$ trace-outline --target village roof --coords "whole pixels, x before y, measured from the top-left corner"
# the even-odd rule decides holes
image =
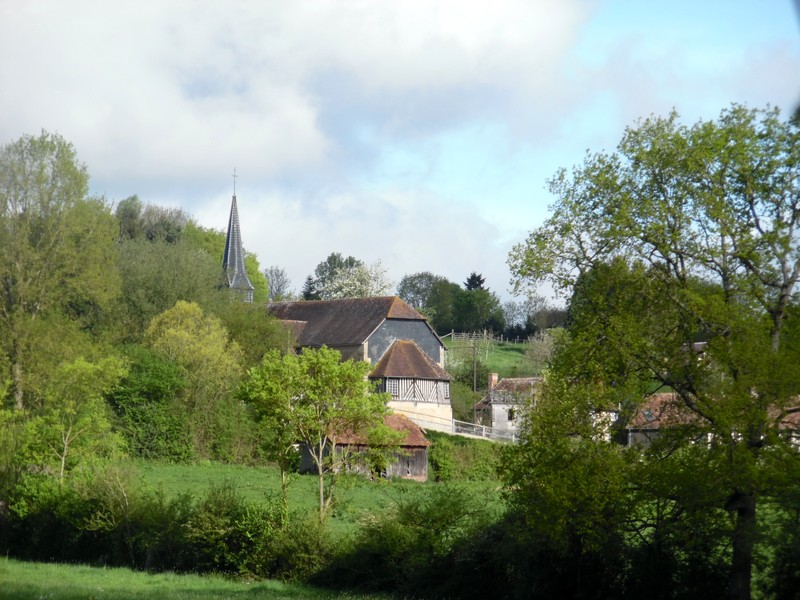
[[[307,347],[336,346],[354,346],[362,344],[385,319],[412,320],[427,322],[421,314],[396,296],[387,297],[357,298],[317,301],[275,302],[268,305],[268,311],[280,320],[305,322],[305,326],[300,329],[298,337],[298,345]]]
[[[399,445],[403,447],[428,447],[432,444],[425,436],[423,430],[406,416],[401,414],[394,413],[385,416],[384,421],[385,425],[398,432],[405,432],[405,438]],[[363,434],[346,433],[338,435],[337,444],[342,445],[367,445],[367,440]]]
[[[504,378],[491,388],[483,398],[474,405],[474,410],[485,410],[489,408],[493,402],[497,401],[504,404],[513,403],[526,396],[532,395],[536,388],[542,381],[542,377],[525,377],[523,378]]]
[[[664,427],[673,427],[686,425],[699,422],[700,417],[685,407],[674,392],[665,392],[650,395],[637,407],[627,425],[627,429],[644,430],[658,430]]]
[[[542,377],[527,377],[523,378],[505,378],[499,381],[490,391],[513,395],[528,394],[532,393],[535,389],[542,381]]]
[[[412,340],[395,340],[377,364],[370,376],[372,378],[381,378],[385,377],[439,380],[451,380],[449,374],[435,362]]]
[[[658,430],[662,428],[690,425],[698,425],[704,422],[703,418],[688,409],[674,392],[666,392],[649,395],[637,408],[627,426],[628,430]],[[792,430],[800,430],[800,412],[790,412],[786,414],[773,407],[768,410],[768,416],[774,420],[781,419],[777,424],[779,429]]]

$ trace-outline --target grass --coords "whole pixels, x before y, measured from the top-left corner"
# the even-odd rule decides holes
[[[526,344],[522,342],[501,342],[491,341],[485,342],[477,342],[476,359],[488,368],[489,372],[498,373],[501,378],[510,377],[524,377],[537,375],[533,365],[524,360]],[[444,342],[449,351],[462,355],[463,360],[471,361],[472,350],[468,342],[460,341],[455,342],[450,338],[445,338]],[[485,386],[485,382],[478,383]]]
[[[254,502],[263,502],[271,495],[278,495],[280,489],[279,470],[274,467],[256,467],[210,463],[186,465],[143,462],[136,465],[146,484],[155,489],[161,488],[170,498],[186,492],[199,499],[212,484],[220,484],[226,481],[232,482],[244,497]],[[343,535],[353,530],[362,517],[381,511],[398,498],[423,492],[426,486],[437,485],[406,480],[381,480],[371,481],[361,476],[341,476],[336,493],[336,502],[330,523],[331,531],[337,535]],[[317,511],[318,492],[316,475],[292,475],[289,487],[289,506],[292,511]],[[497,483],[477,482],[464,482],[464,484],[485,494],[491,494],[497,487]]]
[[[216,576],[178,575],[171,573],[150,574],[122,568],[98,568],[79,565],[23,562],[0,557],[0,580],[2,584],[0,595],[4,600],[43,599],[63,600],[78,599],[117,600],[129,599],[158,600],[165,598],[176,600],[201,598],[207,600],[236,598],[281,600],[298,599],[379,599],[387,596],[343,594],[299,584],[290,584],[273,581],[249,582],[235,581]]]

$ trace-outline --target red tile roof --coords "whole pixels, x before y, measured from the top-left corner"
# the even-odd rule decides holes
[[[377,364],[369,377],[374,378],[381,378],[385,377],[442,380],[450,380],[450,375],[435,362],[412,340],[395,340]]]
[[[384,423],[393,430],[406,433],[405,439],[400,444],[401,447],[428,447],[432,443],[426,439],[423,430],[403,414],[390,414],[384,417]],[[343,433],[338,436],[337,440],[337,444],[344,445],[366,445],[367,441],[365,436],[361,434]]]

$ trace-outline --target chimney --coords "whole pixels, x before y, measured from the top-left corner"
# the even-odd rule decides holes
[[[498,382],[498,374],[496,373],[489,373],[488,380],[488,389],[490,390],[494,388],[497,384]]]

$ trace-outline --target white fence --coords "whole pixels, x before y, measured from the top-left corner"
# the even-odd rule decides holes
[[[469,437],[486,439],[492,441],[513,443],[519,440],[516,434],[505,430],[496,430],[491,427],[473,423],[437,417],[404,409],[394,408],[396,412],[403,414],[422,428]]]

